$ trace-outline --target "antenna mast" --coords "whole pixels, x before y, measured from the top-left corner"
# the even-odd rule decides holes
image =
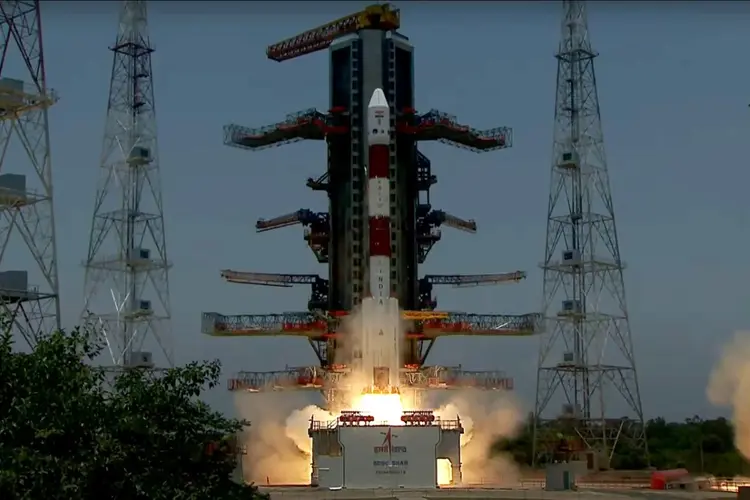
[[[100,171],[101,178],[96,197],[86,266],[84,314],[106,340],[114,367],[154,368],[152,353],[144,348],[145,341],[156,342],[169,366],[173,361],[169,331],[170,307],[168,276],[169,263],[167,257],[159,168],[151,58],[153,51],[149,41],[146,1],[123,1],[120,14],[117,41],[110,49],[114,54]]]
[[[605,153],[594,67],[595,54],[589,40],[585,1],[563,1],[562,39],[556,56],[558,64],[553,154],[543,281],[544,311],[548,324],[539,352],[534,437],[534,459],[551,459],[557,442],[566,441],[569,453],[594,453],[600,468],[608,468],[618,440],[628,438],[642,450],[646,450],[643,415],[623,282],[623,265],[620,254]]]

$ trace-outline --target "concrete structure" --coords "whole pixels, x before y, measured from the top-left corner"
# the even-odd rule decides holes
[[[560,462],[547,465],[545,471],[545,490],[550,491],[564,491],[576,489],[577,483],[576,479],[587,472],[587,465],[585,461],[572,461],[570,462]]]
[[[461,484],[461,468],[460,439],[463,429],[460,420],[441,420],[428,411],[417,412],[404,412],[401,425],[388,425],[375,422],[373,417],[356,412],[344,412],[337,420],[329,422],[312,421],[308,432],[312,440],[312,471],[311,482],[313,486],[324,488],[365,489],[372,488],[414,488],[425,489],[438,488],[437,459],[449,459],[452,466],[451,485]]]

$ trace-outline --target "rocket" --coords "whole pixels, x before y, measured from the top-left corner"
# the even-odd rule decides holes
[[[366,377],[371,379],[367,390],[380,393],[398,393],[400,370],[400,316],[398,300],[391,297],[390,270],[391,248],[390,201],[389,171],[390,167],[390,109],[382,89],[378,88],[373,93],[367,108],[367,141],[368,147],[367,176],[367,201],[369,236],[369,294],[362,300],[362,322],[363,344],[361,348],[363,370]]]
[[[390,195],[389,174],[389,148],[390,110],[383,91],[379,88],[374,91],[368,106],[367,114],[368,168],[367,195],[368,206],[369,244],[370,295],[379,302],[390,297],[390,262],[391,252],[389,199]]]

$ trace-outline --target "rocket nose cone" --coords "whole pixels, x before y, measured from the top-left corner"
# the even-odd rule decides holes
[[[368,107],[372,108],[373,107],[388,107],[387,101],[383,91],[378,87],[373,93],[370,101]]]

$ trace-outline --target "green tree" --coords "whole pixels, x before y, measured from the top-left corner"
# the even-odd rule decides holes
[[[662,417],[647,421],[647,433],[652,465],[661,469],[684,467],[694,472],[703,472],[719,476],[746,475],[750,469],[747,463],[734,447],[734,429],[730,421],[722,417],[710,420],[704,420],[697,415],[682,422],[666,422]]]
[[[694,473],[703,473],[726,477],[750,474],[750,466],[734,447],[734,429],[731,422],[722,417],[710,420],[704,420],[697,415],[682,422],[669,422],[662,418],[650,419],[646,424],[650,464],[657,469],[685,468]],[[489,452],[510,454],[520,464],[531,465],[532,425],[527,425],[520,434],[511,440],[502,439],[493,444]],[[646,459],[642,451],[633,448],[632,440],[628,439],[627,430],[623,430],[613,456],[611,464],[614,469],[641,469],[647,466]],[[547,432],[558,427],[553,423],[548,427],[542,426],[539,432]]]
[[[232,438],[243,426],[244,422],[225,418],[198,399],[201,391],[218,383],[220,368],[219,362],[193,363],[157,374],[137,369],[118,374],[112,382],[102,370],[90,364],[102,349],[90,342],[86,333],[77,329],[70,333],[56,332],[41,339],[31,353],[12,352],[13,343],[10,333],[0,336],[0,436],[0,498],[18,500],[58,499],[71,500],[105,499],[120,500],[196,500],[211,499],[220,500],[265,499],[254,486],[235,483],[230,479],[237,463],[237,451]]]

